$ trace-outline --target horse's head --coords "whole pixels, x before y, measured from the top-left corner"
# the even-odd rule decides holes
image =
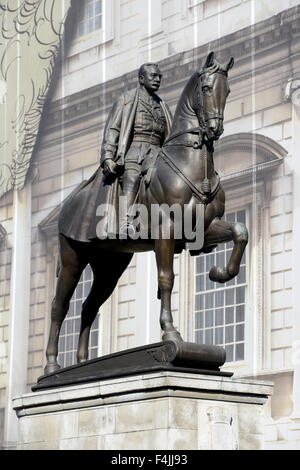
[[[202,106],[202,118],[205,129],[205,133],[209,141],[210,140],[217,140],[223,132],[223,122],[224,110],[227,97],[230,91],[228,83],[228,72],[232,67],[235,59],[231,58],[226,65],[221,65],[215,60],[213,51],[208,55],[202,69],[199,73],[199,83],[200,93],[199,93]]]

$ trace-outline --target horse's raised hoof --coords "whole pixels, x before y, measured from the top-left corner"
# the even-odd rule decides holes
[[[231,273],[233,274],[228,273],[227,268],[222,268],[214,266],[215,267],[212,267],[209,273],[209,277],[211,281],[220,283],[224,283],[229,281],[235,277],[238,273]]]
[[[162,340],[165,341],[183,342],[183,340],[179,332],[178,331],[174,329],[173,331],[165,332],[162,337]]]
[[[44,375],[47,375],[55,372],[61,368],[59,364],[57,362],[55,363],[48,363],[44,369]]]

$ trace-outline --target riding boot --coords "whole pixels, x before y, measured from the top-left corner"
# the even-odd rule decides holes
[[[125,191],[127,192],[123,192],[123,196],[127,197],[127,212],[125,216],[120,219],[119,234],[119,235],[126,236],[124,235],[134,236],[135,234],[135,229],[133,223],[133,215],[131,214],[132,210],[132,207],[135,201],[136,195],[136,193],[132,191]]]

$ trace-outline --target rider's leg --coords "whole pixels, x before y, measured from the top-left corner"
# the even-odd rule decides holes
[[[141,174],[141,166],[136,163],[129,163],[125,164],[125,168],[124,173],[122,179],[122,196],[127,198],[126,201],[126,213],[121,216],[120,225],[120,232],[125,234],[130,233],[133,228],[131,224],[132,220],[132,207],[135,202],[137,194],[139,189]]]

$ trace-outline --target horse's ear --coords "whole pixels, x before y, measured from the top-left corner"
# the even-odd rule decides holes
[[[225,69],[227,72],[233,67],[234,63],[234,59],[232,56],[226,65],[225,68]]]
[[[214,62],[214,53],[213,51],[209,53],[205,61],[203,68],[208,68],[212,66]]]

